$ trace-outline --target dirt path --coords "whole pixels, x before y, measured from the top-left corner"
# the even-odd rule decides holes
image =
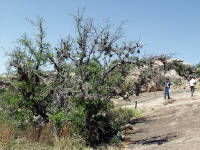
[[[141,100],[138,104],[138,109],[144,110],[144,118],[137,120],[133,120],[130,122],[134,128],[132,132],[126,135],[126,139],[124,143],[125,147],[124,150],[189,150],[187,149],[194,150],[200,150],[200,91],[196,91],[195,95],[192,97],[190,97],[190,93],[186,93],[186,95],[182,92],[176,92],[172,93],[172,97],[173,103],[166,105],[163,104],[162,92],[160,96],[157,95],[153,96],[152,95],[148,96],[149,101]],[[133,101],[127,105],[123,107],[134,107]]]

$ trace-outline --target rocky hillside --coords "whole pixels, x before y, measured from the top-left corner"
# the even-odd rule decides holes
[[[138,86],[140,87],[139,91],[140,93],[147,92],[151,92],[160,91],[164,90],[164,82],[167,77],[171,82],[173,86],[172,89],[177,89],[186,87],[188,84],[188,79],[189,81],[191,75],[194,73],[195,69],[191,64],[189,64],[177,59],[169,59],[164,61],[162,60],[156,59],[152,61],[146,61],[146,64],[143,65],[131,68],[131,69],[128,76],[127,76],[125,80],[127,87],[133,87]]]

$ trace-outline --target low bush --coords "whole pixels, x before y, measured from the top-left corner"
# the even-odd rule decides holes
[[[167,62],[166,67],[167,72],[168,70],[172,70],[172,69],[176,70],[176,71],[179,75],[183,77],[187,77],[192,74],[193,74],[195,69],[193,66],[187,65],[183,65],[185,64],[178,62],[180,61],[174,61],[169,63],[168,64]]]
[[[142,116],[142,111],[134,109],[122,108],[118,108],[112,111],[112,128],[116,131],[120,131],[121,127],[128,123],[129,120],[135,118],[141,118]]]
[[[181,79],[178,79],[174,81],[173,84],[178,87],[179,86],[181,86],[183,84]]]

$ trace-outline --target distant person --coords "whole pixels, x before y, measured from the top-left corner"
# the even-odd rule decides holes
[[[193,96],[193,95],[195,88],[196,81],[194,77],[192,77],[189,83],[190,85],[191,92],[191,96]]]
[[[184,89],[184,97],[186,97],[187,90],[185,86]]]
[[[165,100],[167,96],[168,99],[170,99],[170,95],[169,92],[171,84],[169,81],[169,79],[166,79],[165,84],[164,98]]]

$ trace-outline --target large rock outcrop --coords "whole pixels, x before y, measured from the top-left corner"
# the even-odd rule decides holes
[[[129,75],[126,77],[125,82],[127,86],[127,90],[134,89],[135,91],[136,87],[134,86],[139,86],[140,88],[140,92],[151,92],[160,91],[164,90],[164,81],[168,78],[172,84],[172,88],[174,89],[185,86],[189,83],[188,82],[185,77],[186,76],[191,74],[193,70],[193,66],[180,60],[176,59],[169,59],[164,62],[159,60],[156,60],[148,64],[144,65],[140,67],[136,66],[131,69]]]

